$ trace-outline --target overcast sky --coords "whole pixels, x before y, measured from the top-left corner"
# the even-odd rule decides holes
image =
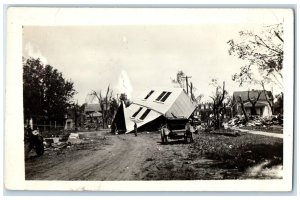
[[[196,95],[204,94],[207,100],[213,89],[209,84],[212,78],[217,78],[219,82],[226,81],[226,88],[231,93],[237,90],[248,90],[249,87],[240,88],[231,78],[234,73],[238,72],[243,62],[237,58],[228,54],[229,46],[227,40],[238,38],[239,30],[247,30],[256,31],[263,26],[278,23],[283,20],[273,12],[261,13],[252,12],[243,17],[248,21],[239,20],[237,23],[217,24],[204,23],[187,25],[146,25],[82,26],[51,26],[41,27],[25,26],[23,30],[23,57],[29,57],[40,58],[43,62],[51,65],[63,73],[64,77],[73,81],[75,89],[78,93],[75,97],[80,104],[84,103],[88,94],[93,90],[100,90],[104,92],[109,83],[116,93],[126,92],[130,98],[137,96],[140,92],[153,86],[172,87],[171,79],[176,77],[177,70],[183,70],[187,75],[192,76],[191,80],[196,88]],[[235,18],[239,19],[239,12],[236,12]]]

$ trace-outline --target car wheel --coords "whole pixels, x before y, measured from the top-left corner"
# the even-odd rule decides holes
[[[35,149],[38,156],[39,156],[43,155],[44,151],[43,137],[42,139],[42,137],[38,137],[38,140],[35,145]]]
[[[44,155],[43,154],[44,152],[44,148],[43,144],[39,144],[37,145],[36,146],[36,152],[38,156]]]
[[[166,135],[164,135],[164,138],[165,144],[168,144],[168,136]]]
[[[188,135],[188,143],[192,143],[193,142],[192,133],[189,137]]]
[[[193,134],[185,134],[184,139],[185,139],[185,143],[189,143],[187,144],[192,143],[193,140],[192,135]]]
[[[165,143],[163,134],[161,134],[161,143],[164,144]]]

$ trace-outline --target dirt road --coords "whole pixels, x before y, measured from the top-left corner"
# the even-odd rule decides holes
[[[105,141],[96,141],[93,145],[89,144],[83,145],[77,145],[76,151],[69,150],[62,153],[58,153],[58,155],[52,155],[51,152],[46,152],[44,156],[33,158],[27,161],[26,162],[26,179],[53,180],[131,180],[140,179],[139,175],[141,174],[141,165],[151,153],[151,149],[155,149],[160,144],[156,136],[139,135],[138,138],[131,134],[126,135],[105,136]]]
[[[242,134],[237,137],[201,133],[194,136],[195,143],[190,144],[186,144],[182,141],[170,141],[168,145],[162,145],[160,142],[160,136],[159,132],[146,133],[139,133],[136,138],[133,134],[119,135],[104,134],[95,131],[93,134],[83,134],[82,143],[69,146],[62,148],[48,148],[43,156],[39,157],[32,157],[25,162],[25,176],[26,180],[96,180],[101,181],[105,180],[109,181],[118,180],[207,180],[261,178],[280,178],[276,170],[274,175],[260,172],[254,175],[245,171],[247,167],[262,163],[269,162],[266,165],[269,171],[270,163],[280,169],[282,158],[282,139],[264,136],[248,134]]]

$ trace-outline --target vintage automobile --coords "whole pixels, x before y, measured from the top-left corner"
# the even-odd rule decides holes
[[[193,141],[193,132],[194,134],[196,130],[195,129],[192,125],[190,120],[185,118],[167,118],[166,120],[166,124],[162,126],[161,131],[161,140],[162,144],[168,144],[169,140],[170,139],[174,140],[175,139],[185,139],[183,140],[187,143],[192,143]]]

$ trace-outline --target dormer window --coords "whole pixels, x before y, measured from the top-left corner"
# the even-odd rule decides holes
[[[157,97],[156,101],[165,102],[172,92],[168,92],[164,91]]]
[[[133,118],[137,116],[138,114],[142,109],[142,107],[140,107],[132,116]]]
[[[154,90],[151,90],[144,99],[146,100],[147,99],[153,94]]]
[[[156,101],[160,101],[162,98],[162,97],[168,92],[164,91],[157,97]]]
[[[140,120],[144,120],[150,112],[152,110],[148,109],[147,109],[140,118]]]
[[[163,102],[165,102],[168,97],[170,96],[171,92],[167,92],[161,100]]]

